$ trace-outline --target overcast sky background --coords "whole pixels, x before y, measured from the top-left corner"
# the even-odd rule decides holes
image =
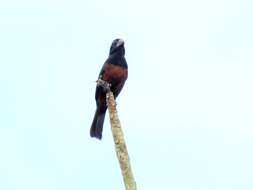
[[[89,130],[95,110],[95,81],[102,65],[108,55],[110,45],[113,39],[120,37],[125,40],[126,56],[129,67],[129,78],[117,101],[119,115],[123,128],[138,189],[151,190],[155,189],[192,190],[236,190],[240,189],[249,190],[253,189],[253,58],[253,0],[221,0],[203,1],[199,0],[159,1],[118,1],[113,0],[105,1],[64,1],[56,0],[30,1],[0,1],[0,161],[0,190],[66,190],[73,189],[77,190],[124,189],[119,166],[114,150],[108,117],[106,117],[102,142],[89,138]]]

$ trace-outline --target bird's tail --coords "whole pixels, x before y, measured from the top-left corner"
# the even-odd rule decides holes
[[[103,125],[106,111],[106,109],[101,109],[97,108],[90,130],[90,136],[93,137],[94,137],[101,140],[102,136]]]

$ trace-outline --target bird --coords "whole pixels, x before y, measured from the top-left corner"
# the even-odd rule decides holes
[[[108,57],[104,63],[100,72],[98,78],[110,84],[110,89],[113,94],[115,98],[118,96],[122,89],[128,77],[128,66],[125,57],[125,53],[124,40],[119,38],[113,40],[112,44],[111,44]],[[96,109],[92,124],[90,130],[90,136],[98,139],[101,140],[102,138],[103,125],[107,108],[106,97],[106,91],[102,86],[97,84],[96,89],[95,95],[96,105]]]

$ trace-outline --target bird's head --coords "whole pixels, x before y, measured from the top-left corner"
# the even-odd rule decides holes
[[[109,54],[111,55],[117,52],[118,53],[122,54],[123,55],[125,54],[124,41],[121,39],[118,38],[114,40],[113,41],[110,48],[110,52]]]

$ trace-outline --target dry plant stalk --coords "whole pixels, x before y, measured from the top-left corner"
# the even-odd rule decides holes
[[[130,160],[128,154],[127,149],[124,138],[122,128],[121,130],[121,125],[117,114],[116,105],[113,93],[109,90],[106,95],[109,113],[110,118],[111,128],[113,136],[115,146],[115,150],[120,164],[121,172],[123,176],[125,187],[126,190],[137,190],[136,185],[136,183],[133,176],[130,164]]]

